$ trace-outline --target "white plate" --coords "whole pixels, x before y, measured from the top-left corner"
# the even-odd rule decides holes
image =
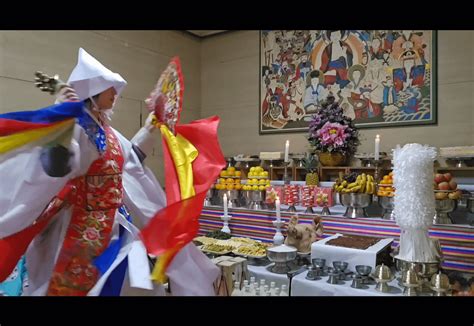
[[[202,246],[198,247],[201,251],[212,254],[219,255],[223,255],[227,254],[231,252],[230,250],[219,252],[208,250],[207,250],[203,248],[205,246]]]
[[[236,250],[232,251],[233,254],[234,252],[234,254],[239,256],[252,258],[261,259],[266,257],[266,254],[262,256],[257,256],[246,254],[241,253]]]

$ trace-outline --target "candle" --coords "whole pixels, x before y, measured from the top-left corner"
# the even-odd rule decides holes
[[[227,194],[224,194],[223,198],[224,212],[224,216],[227,216],[228,214],[228,205]]]
[[[277,220],[279,223],[281,219],[280,214],[280,200],[278,196],[275,202],[276,208],[276,214]]]
[[[289,140],[286,140],[285,149],[284,160],[285,162],[289,162]]]
[[[379,160],[380,144],[380,136],[378,135],[376,135],[375,142],[375,160],[377,161]]]

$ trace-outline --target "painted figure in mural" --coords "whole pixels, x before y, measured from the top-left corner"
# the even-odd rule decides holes
[[[312,68],[312,64],[311,63],[308,59],[308,54],[307,52],[303,52],[300,56],[300,60],[297,67],[296,74],[296,78],[301,78],[305,82],[307,77],[310,72],[311,72]]]
[[[324,87],[321,83],[322,76],[320,71],[314,69],[309,75],[310,80],[310,84],[308,86],[305,91],[305,96],[303,105],[307,113],[313,112],[320,106],[320,102],[324,99]]]
[[[395,90],[393,82],[391,76],[386,76],[386,80],[383,83],[384,88],[383,95],[383,101],[384,107],[386,106],[393,105],[397,100],[396,90]]]
[[[371,59],[372,60],[383,60],[384,58],[385,51],[381,45],[382,45],[382,41],[378,38],[374,38],[371,43],[370,51]]]
[[[348,68],[353,65],[353,52],[349,45],[344,40],[347,35],[347,31],[335,30],[327,30],[327,38],[329,42],[324,49],[322,54],[320,70],[324,73],[325,78],[324,83],[325,85],[337,83],[342,88],[346,86],[349,82],[347,75]]]
[[[276,108],[281,108],[280,112],[284,111],[283,110],[283,106],[281,103],[283,99],[283,95],[284,91],[282,83],[278,83],[276,79],[271,79],[269,86],[267,88],[267,92],[264,100],[262,104],[262,117],[268,114],[273,107],[273,112],[276,112]]]
[[[394,69],[393,74],[394,83],[396,91],[399,92],[413,86],[417,86],[420,87],[424,85],[425,65],[416,65],[416,53],[412,50],[408,50],[403,52],[399,59],[402,63],[402,68]]]
[[[263,68],[262,66],[262,76],[264,83],[267,89],[270,85],[272,76],[272,72],[268,66],[264,66]]]
[[[355,109],[355,105],[354,100],[359,99],[360,97],[360,90],[362,82],[365,78],[366,70],[364,66],[358,64],[351,66],[348,72],[348,76],[350,83],[344,88],[340,92],[341,98],[340,105],[343,109],[344,115],[354,119],[356,118]]]

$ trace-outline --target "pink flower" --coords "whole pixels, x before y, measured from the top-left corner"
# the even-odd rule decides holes
[[[323,145],[337,147],[342,147],[347,137],[349,137],[349,134],[346,134],[345,131],[348,126],[339,124],[340,123],[334,123],[326,122],[321,129],[317,130],[317,136],[320,137],[322,146]]]
[[[99,231],[92,227],[88,227],[84,232],[83,234],[83,238],[87,241],[96,241],[100,238],[100,234]]]

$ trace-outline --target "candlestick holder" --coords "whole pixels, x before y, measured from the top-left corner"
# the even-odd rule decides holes
[[[285,185],[289,185],[291,181],[291,179],[288,173],[288,168],[290,164],[290,162],[283,162],[284,168],[284,173],[283,180]]]
[[[221,216],[221,218],[224,222],[223,226],[221,230],[221,231],[226,233],[231,234],[231,230],[230,230],[228,222],[230,221],[232,216],[228,214],[225,214]]]
[[[284,223],[281,219],[277,219],[273,221],[273,225],[275,226],[276,230],[276,232],[273,238],[274,244],[275,245],[279,245],[283,244],[284,240],[284,237],[281,232],[281,226],[285,225],[284,224]]]

